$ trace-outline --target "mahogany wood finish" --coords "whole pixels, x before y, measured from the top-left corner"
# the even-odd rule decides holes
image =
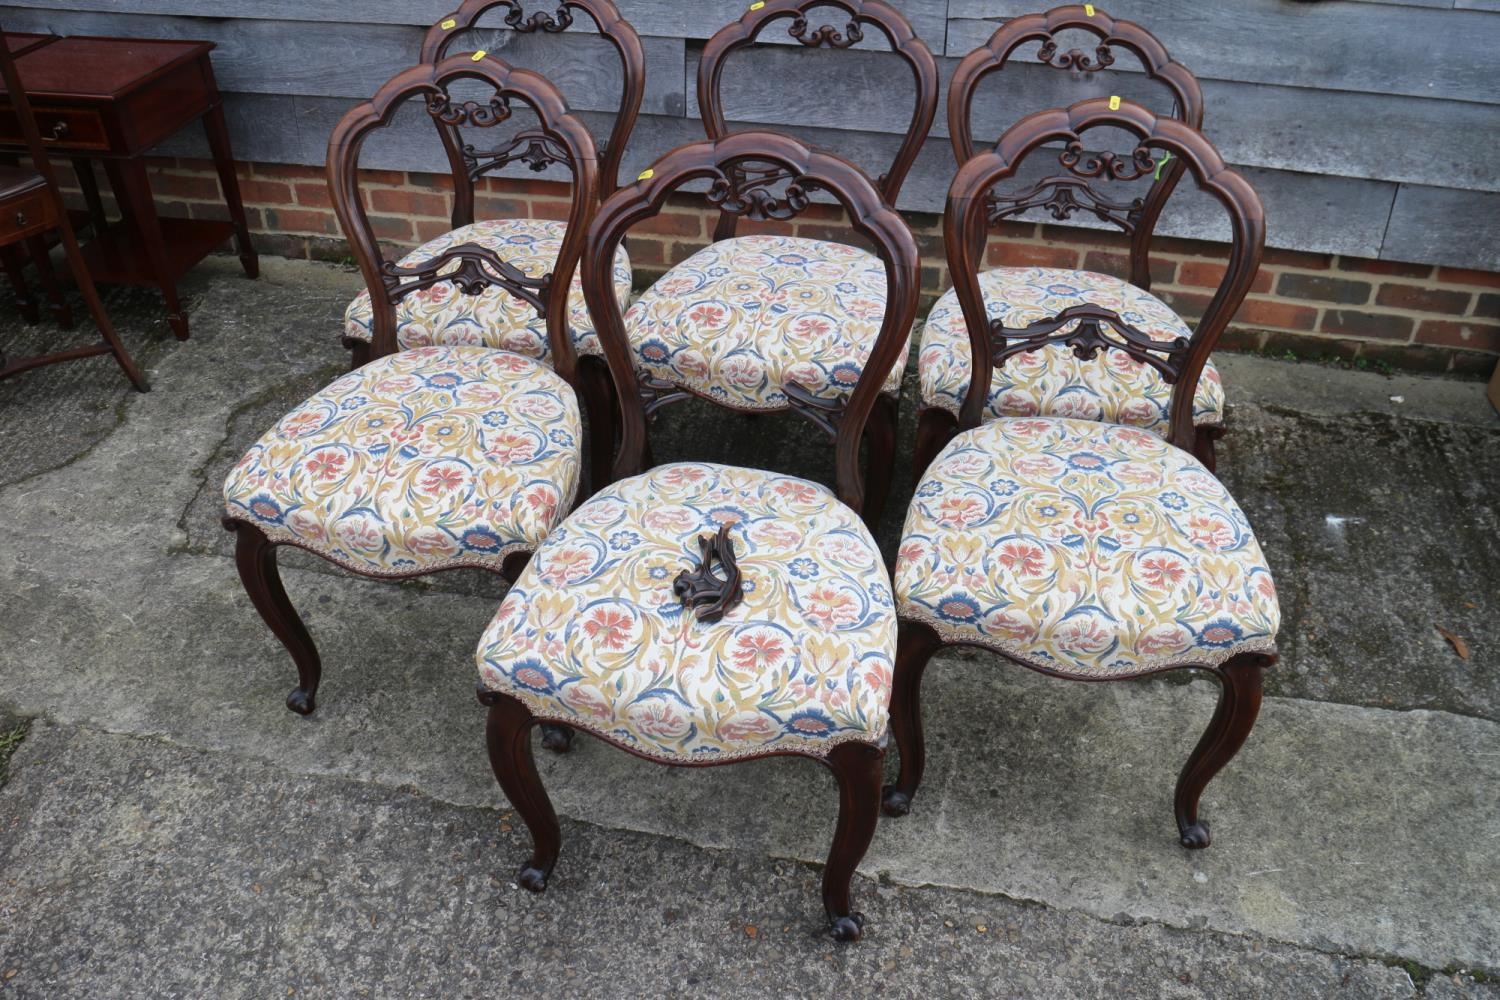
[[[793,215],[805,208],[809,191],[822,191],[834,197],[848,214],[853,228],[872,242],[887,271],[887,309],[869,359],[851,394],[839,399],[821,399],[794,385],[784,387],[792,409],[824,430],[833,441],[836,455],[836,489],[840,500],[869,519],[884,498],[873,496],[867,508],[866,474],[859,465],[860,445],[882,392],[882,384],[896,362],[915,315],[920,287],[918,250],[909,227],[859,168],[830,153],[814,151],[796,139],[770,132],[740,132],[721,139],[686,144],[662,156],[635,184],[624,187],[604,202],[590,229],[582,266],[584,290],[619,396],[620,442],[612,473],[616,480],[642,471],[648,463],[647,413],[692,396],[690,389],[671,383],[642,384],[636,373],[622,314],[610,287],[612,258],[630,227],[659,213],[671,193],[694,181],[709,181],[708,201],[726,211],[758,220]],[[893,460],[893,436],[880,435],[872,443],[870,480],[887,485]]]
[[[334,206],[372,296],[375,357],[395,352],[395,306],[401,297],[440,281],[453,281],[469,294],[495,283],[515,291],[546,311],[549,341],[558,373],[572,384],[576,378],[576,359],[567,320],[567,292],[583,246],[588,222],[598,201],[598,167],[594,143],[584,123],[568,110],[560,94],[544,77],[528,70],[514,68],[492,56],[456,55],[440,62],[415,65],[391,78],[370,100],[354,107],[336,126],[328,146],[328,176]],[[487,127],[511,117],[511,100],[519,100],[536,112],[542,135],[564,152],[573,176],[573,202],[555,276],[534,284],[482,247],[467,243],[417,265],[402,268],[383,258],[359,196],[358,159],[369,133],[388,124],[402,103],[420,95],[430,116]],[[226,516],[224,526],[237,534],[237,569],[254,606],[291,655],[298,668],[299,683],[288,699],[288,707],[302,715],[312,713],[322,669],[316,647],[280,582],[275,556],[276,545],[256,524]],[[477,80],[494,91],[488,101],[454,99],[447,88],[458,80]],[[498,574],[514,581],[530,556],[521,552],[508,558]],[[545,738],[550,749],[567,750],[572,731],[550,726]],[[376,578],[400,580],[427,574],[421,571]],[[439,276],[439,272],[454,260],[461,264],[457,271]]]
[[[553,15],[539,10],[527,18],[520,0],[465,0],[458,9],[435,22],[423,38],[420,60],[434,63],[444,58],[454,39],[471,28],[492,8],[505,8],[504,25],[517,33],[559,34],[573,26],[575,9],[589,16],[599,33],[615,48],[621,62],[623,81],[620,104],[608,139],[598,145],[601,179],[601,195],[606,197],[618,189],[620,163],[639,114],[645,90],[645,53],[638,34],[611,0],[560,0]],[[482,175],[514,161],[525,162],[532,170],[541,171],[556,160],[557,150],[535,141],[537,136],[522,132],[513,141],[485,151],[465,143],[457,125],[438,122],[438,129],[452,169],[455,193],[452,222],[455,229],[473,222],[474,182]]]
[[[882,0],[771,0],[749,6],[739,19],[718,30],[706,44],[698,65],[697,90],[700,112],[708,139],[721,139],[730,134],[723,108],[722,77],[727,56],[754,43],[764,30],[778,20],[788,20],[787,35],[809,48],[846,49],[864,39],[862,25],[878,28],[894,52],[906,62],[914,78],[915,92],[911,121],[891,164],[880,176],[878,186],[887,203],[894,206],[906,178],[932,127],[939,96],[939,70],[929,46],[917,36],[907,17]],[[833,24],[811,29],[807,12],[815,8],[838,8],[851,18],[841,33]],[[726,211],[721,213],[714,240],[733,237],[738,214]]]
[[[879,820],[884,747],[850,740],[833,747],[825,757],[815,757],[831,770],[838,786],[840,801],[838,817],[823,877],[822,896],[831,936],[840,941],[857,941],[862,935],[865,917],[852,909],[850,892],[852,876],[870,844]],[[537,716],[520,700],[485,688],[481,682],[477,692],[478,700],[489,708],[487,738],[491,766],[505,794],[528,827],[533,839],[533,853],[518,872],[517,883],[532,892],[543,893],[560,851],[560,827],[535,765],[528,734],[531,726],[562,723]],[[776,751],[724,761],[687,761],[670,765],[691,768],[712,767],[780,756],[811,756],[794,752]],[[632,755],[661,764],[628,744],[607,741]]]
[[[1127,101],[1111,112],[1108,99],[1096,99],[1028,116],[1003,134],[994,149],[966,161],[951,184],[943,228],[950,272],[969,331],[973,376],[957,422],[949,420],[951,433],[980,426],[984,419],[984,404],[993,369],[1013,355],[1043,343],[1066,343],[1083,359],[1114,349],[1155,366],[1172,385],[1170,443],[1192,453],[1198,442],[1192,422],[1192,402],[1198,379],[1212,347],[1249,289],[1259,264],[1265,233],[1264,211],[1254,190],[1196,129]],[[1093,168],[1066,152],[1087,132],[1104,126],[1134,134],[1144,155],[1163,149],[1178,158],[1200,188],[1222,204],[1231,221],[1232,243],[1226,274],[1192,337],[1169,344],[1143,344],[1116,316],[1090,314],[1097,322],[1079,322],[1071,333],[1058,334],[1059,324],[1047,321],[1022,330],[1005,329],[987,319],[979,278],[984,236],[994,217],[991,188],[1013,175],[1023,160],[1038,149],[1055,157],[1061,145],[1063,166],[1075,171]],[[1275,651],[1239,654],[1222,664],[1167,668],[1204,670],[1216,676],[1222,690],[1214,716],[1177,780],[1174,805],[1182,846],[1199,849],[1209,844],[1208,825],[1197,816],[1202,789],[1242,747],[1259,711],[1262,673],[1278,660]],[[902,759],[899,778],[885,790],[883,806],[888,815],[905,815],[920,783],[925,761],[919,692],[925,664],[945,643],[927,624],[903,620],[900,627],[890,724]],[[1118,678],[1079,678],[1012,661],[1066,679],[1095,681],[1133,678],[1160,671],[1121,674]],[[1113,331],[1113,336],[1102,333],[1100,322]]]
[[[256,278],[258,264],[240,194],[222,104],[210,61],[211,41],[71,36],[28,49],[17,62],[21,80],[35,107],[38,126],[48,148],[73,159],[95,231],[83,252],[96,282],[152,286],[163,295],[169,325],[179,340],[189,337],[188,320],[175,288],[178,278],[233,235],[246,276]],[[230,221],[158,219],[143,157],[158,144],[196,120],[202,121],[224,194]],[[104,227],[102,208],[86,160],[102,158],[121,207],[122,221]],[[20,145],[22,141],[12,109],[0,105],[0,145]]]
[[[948,91],[947,114],[953,152],[960,167],[975,157],[973,106],[981,82],[1006,68],[1021,47],[1038,42],[1036,58],[1040,64],[1071,73],[1098,73],[1116,67],[1118,49],[1130,53],[1148,78],[1160,82],[1173,98],[1173,117],[1194,129],[1202,129],[1204,102],[1200,83],[1187,67],[1173,59],[1157,37],[1137,23],[1113,17],[1091,5],[1070,5],[1008,19],[983,45],[966,55],[955,71]],[[1048,209],[1054,219],[1065,220],[1080,211],[1120,227],[1129,237],[1129,282],[1150,291],[1150,245],[1161,213],[1187,166],[1175,157],[1167,163],[1120,161],[1112,156],[1092,161],[1081,147],[1069,153],[1094,172],[1077,172],[1070,178],[1050,178],[1008,199],[994,194],[993,219],[1007,218],[1038,206]],[[923,407],[919,415],[919,439],[915,457],[916,468],[925,469],[954,432],[953,415],[939,407]],[[1122,203],[1088,181],[1135,180],[1147,173],[1156,174],[1148,191],[1140,198]],[[1193,451],[1212,470],[1215,464],[1214,441],[1223,434],[1222,428],[1205,428],[1198,435]],[[1087,32],[1100,40],[1091,53],[1073,47],[1063,52],[1056,35],[1072,30]]]
[[[10,249],[22,244],[29,248],[60,324],[71,326],[71,313],[61,293],[43,235],[56,230],[72,275],[104,342],[11,361],[0,354],[0,379],[44,365],[101,354],[110,354],[137,390],[148,391],[148,384],[116,332],[102,304],[77,241],[27,95],[22,86],[11,51],[12,42],[9,36],[0,48],[0,69],[15,124],[32,166],[0,168],[0,246]],[[24,302],[30,299],[19,276],[19,262],[13,252],[5,255],[6,266]]]

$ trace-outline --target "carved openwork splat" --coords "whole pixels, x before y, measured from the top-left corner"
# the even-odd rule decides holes
[[[833,25],[825,25],[809,31],[809,21],[805,15],[800,14],[793,19],[788,28],[788,35],[810,49],[825,45],[834,49],[845,49],[862,41],[864,37],[857,21],[850,20],[841,34]]]
[[[548,33],[561,33],[573,24],[573,16],[564,3],[560,4],[555,13],[550,15],[544,11],[536,11],[527,19],[520,4],[517,3],[511,6],[504,19],[504,25],[518,33],[525,34],[533,33],[539,30]]]
[[[457,126],[467,125],[480,128],[492,127],[510,119],[512,112],[508,98],[499,94],[494,95],[486,102],[471,100],[456,102],[445,89],[429,95],[426,104],[428,114],[444,125]]]
[[[731,215],[744,216],[756,221],[777,220],[784,221],[795,217],[809,206],[808,192],[791,171],[775,166],[758,167],[745,164],[731,164],[712,183],[706,199],[710,204]],[[775,188],[779,185],[784,185],[779,194]]]
[[[436,258],[407,266],[388,261],[382,262],[381,271],[391,302],[397,302],[407,295],[441,282],[453,282],[465,295],[476,295],[493,286],[501,287],[534,307],[539,318],[545,319],[547,314],[546,300],[551,284],[551,274],[535,278],[529,276],[488,248],[478,244],[466,243],[447,250]],[[455,261],[460,262],[454,270],[444,270]]]
[[[1092,360],[1103,349],[1118,349],[1134,359],[1155,368],[1169,384],[1175,381],[1182,361],[1189,349],[1189,338],[1178,337],[1170,341],[1158,340],[1123,320],[1117,313],[1104,307],[1086,303],[1063,310],[1051,318],[1033,323],[1020,330],[1009,330],[998,320],[992,320],[990,325],[994,364],[998,368],[1010,357],[1049,344],[1066,343],[1081,360]]]
[[[523,163],[534,172],[542,172],[554,164],[570,165],[570,159],[565,149],[551,136],[540,130],[526,130],[516,134],[506,145],[483,151],[472,144],[463,144],[462,155],[471,182],[488,172],[500,169],[513,162]]]
[[[1058,158],[1059,163],[1076,175],[1082,177],[1102,177],[1109,180],[1132,181],[1155,172],[1157,165],[1150,149],[1143,145],[1137,146],[1126,159],[1111,151],[1090,151],[1083,148],[1082,140],[1074,140],[1068,143]]]
[[[1095,73],[1110,66],[1116,61],[1113,52],[1108,43],[1101,43],[1095,49],[1092,58],[1082,50],[1076,47],[1062,52],[1055,39],[1049,35],[1042,43],[1037,52],[1037,57],[1040,62],[1054,68],[1070,70],[1086,73]]]
[[[743,599],[742,575],[736,561],[729,532],[731,527],[724,523],[713,536],[707,534],[699,536],[700,564],[692,570],[683,570],[673,581],[673,592],[686,607],[692,609],[698,622],[712,623],[720,620],[728,610]],[[713,573],[712,565],[716,560],[725,576],[721,578]]]
[[[1079,211],[1090,213],[1103,221],[1114,223],[1127,233],[1134,232],[1143,208],[1143,199],[1137,198],[1127,202],[1108,199],[1096,192],[1085,180],[1069,177],[1052,177],[1040,181],[1029,189],[1014,195],[1003,195],[992,192],[986,196],[987,220],[992,225],[1035,208],[1047,209],[1054,220],[1066,220]]]

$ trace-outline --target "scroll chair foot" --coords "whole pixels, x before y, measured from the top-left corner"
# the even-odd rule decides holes
[[[298,670],[299,683],[286,699],[287,708],[300,715],[310,715],[316,707],[315,700],[321,677],[321,662],[315,644],[283,588],[276,561],[275,546],[259,527],[249,522],[225,517],[224,526],[236,534],[236,565],[244,588],[263,620],[291,655]]]
[[[1205,849],[1211,842],[1209,825],[1198,816],[1200,796],[1210,780],[1236,755],[1247,739],[1260,710],[1264,670],[1276,662],[1275,654],[1247,653],[1232,658],[1213,672],[1221,687],[1220,697],[1211,721],[1179,775],[1174,796],[1174,807],[1180,842],[1185,849]]]
[[[934,407],[922,408],[919,413],[917,436],[912,461],[915,478],[919,483],[928,468],[942,450],[953,438],[957,432],[958,426],[956,417],[949,411]]]
[[[545,890],[560,850],[560,824],[536,770],[529,731],[537,722],[523,702],[511,697],[480,688],[479,700],[490,707],[486,732],[489,755],[492,769],[505,794],[530,831],[533,841],[533,853],[517,875],[517,883],[530,892],[541,893]]]
[[[825,760],[837,778],[840,797],[838,820],[823,879],[823,900],[833,938],[840,941],[857,941],[863,933],[864,917],[851,909],[850,886],[854,872],[872,840],[879,817],[880,788],[884,750],[872,744],[857,742],[846,742],[834,748]]]
[[[923,623],[904,621],[899,626],[896,663],[894,669],[892,702],[890,711],[891,729],[899,753],[900,767],[897,782],[883,787],[882,810],[890,818],[908,815],[925,767],[925,750],[920,707],[920,687],[922,676],[931,657],[942,645],[941,639],[933,629]]]

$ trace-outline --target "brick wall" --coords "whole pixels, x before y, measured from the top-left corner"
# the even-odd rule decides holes
[[[1310,358],[1336,358],[1362,365],[1487,376],[1500,354],[1500,273],[1269,249],[1250,294],[1220,344],[1225,348]],[[251,162],[240,166],[241,188],[261,253],[329,260],[348,259],[321,169]],[[395,246],[410,246],[448,230],[449,201],[447,176],[386,171],[365,171],[367,206],[377,237]],[[1090,269],[1123,276],[1126,272],[1126,242],[1120,234],[1025,223],[1007,225],[990,245],[989,263]],[[1224,270],[1222,245],[1163,238],[1153,248],[1153,290],[1192,322],[1206,305]],[[632,229],[629,245],[638,280],[648,281],[707,242],[714,221],[691,195],[674,199],[661,216]],[[163,215],[224,218],[217,177],[208,161],[162,159],[154,162],[150,177]],[[550,182],[488,177],[476,193],[476,217],[566,218],[566,187]],[[923,286],[928,302],[947,287],[939,217],[912,212],[909,216],[923,253]],[[850,241],[839,211],[816,205],[790,224],[742,225],[741,232],[772,231]]]

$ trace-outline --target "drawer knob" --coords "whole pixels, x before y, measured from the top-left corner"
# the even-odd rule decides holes
[[[28,218],[24,211],[17,211],[15,215],[15,222],[18,227],[25,227],[28,223]]]
[[[67,120],[58,120],[52,127],[49,134],[42,136],[46,141],[58,141],[67,135],[69,130]]]

